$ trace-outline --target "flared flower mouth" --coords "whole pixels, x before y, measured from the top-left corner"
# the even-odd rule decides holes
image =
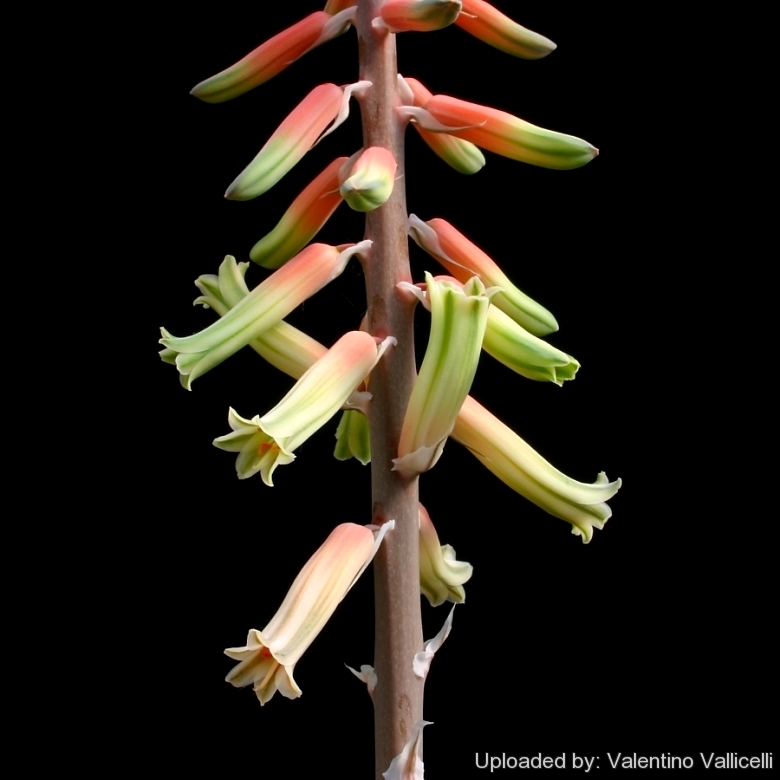
[[[302,693],[293,676],[295,665],[323,628],[339,604],[370,563],[386,533],[394,529],[395,521],[389,521],[379,528],[347,523],[337,526],[300,571],[276,614],[262,631],[250,629],[245,646],[225,649],[225,655],[240,663],[227,674],[226,681],[237,687],[252,686],[261,704],[266,704],[278,690],[285,698],[295,699]]]

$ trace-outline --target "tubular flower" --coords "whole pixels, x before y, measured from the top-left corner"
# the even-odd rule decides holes
[[[250,347],[274,367],[298,380],[313,364],[328,352],[326,347],[303,332],[281,320],[249,343]],[[235,258],[227,256],[219,268],[219,275],[201,275],[195,283],[202,293],[194,302],[215,311],[219,316],[224,316],[245,297],[250,294],[244,278],[248,263],[236,263]]]
[[[482,148],[508,158],[547,168],[563,170],[581,167],[597,156],[598,150],[586,141],[576,137],[539,127],[505,112],[445,95],[434,95],[426,104],[423,110],[405,107],[399,109],[400,114],[414,119],[426,129],[436,132],[444,132],[469,141]]]
[[[420,538],[420,582],[421,592],[435,608],[447,601],[462,604],[465,600],[465,592],[463,586],[472,576],[473,570],[472,564],[457,560],[455,550],[449,545],[440,545],[438,536],[429,515],[424,506],[420,503],[419,508]]]
[[[490,291],[475,277],[462,288],[445,282],[436,282],[430,274],[426,273],[427,294],[431,310],[431,329],[425,356],[408,404],[399,442],[398,458],[393,459],[394,470],[413,476],[429,470],[438,460],[475,375],[486,324]],[[419,288],[401,282],[400,286],[421,295]]]
[[[265,485],[273,486],[272,476],[277,466],[291,463],[295,458],[294,451],[333,416],[348,402],[353,406],[365,405],[371,397],[366,393],[359,393],[350,398],[376,364],[388,346],[395,343],[395,338],[389,337],[380,344],[371,336],[359,330],[346,334],[318,361],[303,375],[277,406],[261,418],[256,415],[251,421],[241,417],[231,408],[228,421],[233,431],[214,440],[214,445],[223,450],[238,453],[236,467],[239,478],[244,479],[260,472]]]
[[[337,443],[334,452],[334,457],[340,461],[348,460],[354,457],[363,465],[370,463],[371,459],[369,423],[367,417],[358,410],[344,410],[336,434]]]
[[[501,291],[492,298],[493,304],[534,335],[541,336],[558,330],[558,323],[550,312],[518,289],[503,272],[494,261],[448,222],[437,218],[424,222],[414,215],[409,216],[409,234],[418,245],[443,265],[455,278],[464,283],[476,274],[486,285],[500,287]]]
[[[511,55],[526,59],[538,59],[544,57],[557,48],[555,43],[543,36],[524,28],[483,0],[463,0],[463,11],[455,21],[458,26],[484,42]]]
[[[371,82],[359,82],[343,88],[331,83],[316,86],[279,126],[252,161],[228,188],[225,198],[236,200],[250,200],[266,192],[294,167],[317,142],[343,122],[348,114],[348,102],[353,91],[367,87]]]
[[[302,693],[293,677],[294,667],[305,651],[320,632],[341,601],[371,561],[385,533],[394,526],[394,521],[389,521],[375,535],[369,527],[348,523],[338,525],[300,571],[278,611],[262,631],[250,629],[245,647],[227,648],[224,653],[238,663],[225,678],[236,687],[252,686],[262,706],[278,691],[287,698],[294,699]]]
[[[347,157],[339,157],[324,169],[295,199],[274,229],[256,243],[250,252],[250,257],[253,261],[266,268],[275,269],[281,266],[296,254],[312,240],[341,203],[342,198],[338,191],[339,183],[338,172]]]
[[[497,360],[520,375],[536,381],[550,381],[561,387],[565,380],[573,380],[580,365],[574,358],[528,332],[490,302],[487,324],[482,346],[485,351]],[[462,284],[452,277],[438,276],[437,281],[447,281],[457,285]],[[423,300],[424,305],[428,306],[427,300]]]
[[[311,14],[259,46],[234,65],[199,83],[191,90],[191,94],[208,103],[221,103],[234,98],[264,83],[279,73],[307,52],[321,44],[340,35],[349,28],[354,12],[343,14],[336,19],[331,14],[321,11]]]
[[[445,162],[460,173],[469,175],[477,172],[485,166],[485,157],[477,146],[469,142],[442,132],[433,132],[423,129],[418,122],[413,122],[413,126],[425,143]],[[411,101],[414,106],[423,107],[433,95],[418,79],[407,78],[403,80],[411,92]],[[403,78],[399,76],[399,81]]]
[[[393,155],[387,148],[375,146],[360,151],[344,164],[339,174],[340,185],[339,193],[353,210],[361,212],[369,212],[384,204],[392,194],[397,164]]]
[[[610,483],[605,474],[600,472],[594,484],[581,483],[568,477],[556,469],[509,428],[469,396],[460,410],[451,436],[469,449],[476,458],[508,486],[547,512],[570,523],[574,534],[582,537],[583,544],[591,541],[594,528],[601,529],[613,513],[605,502],[615,495],[621,485],[621,479]]]
[[[427,32],[441,29],[450,25],[457,19],[462,7],[462,0],[385,0],[380,9],[380,16],[372,21],[375,27],[384,27],[393,33],[409,31]]]
[[[165,361],[174,361],[179,371],[187,379],[182,382],[190,390],[192,381],[220,363],[281,320],[295,308],[320,289],[341,274],[351,256],[368,248],[372,242],[365,240],[339,253],[337,248],[323,244],[311,244],[287,264],[278,270],[235,305],[219,320],[196,334],[182,338],[174,337],[163,328],[161,342],[167,349],[160,354]]]

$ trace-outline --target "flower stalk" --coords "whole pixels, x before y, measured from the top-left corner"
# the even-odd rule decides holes
[[[373,370],[371,380],[372,403],[369,417],[371,438],[373,523],[378,525],[395,518],[396,528],[379,550],[374,562],[375,590],[375,670],[378,682],[373,693],[375,733],[375,767],[378,780],[411,739],[414,724],[422,720],[423,682],[413,674],[411,659],[423,649],[419,585],[419,502],[417,481],[391,470],[416,373],[413,326],[413,304],[397,288],[398,282],[411,282],[406,227],[407,212],[404,182],[403,120],[395,113],[401,102],[397,90],[396,36],[371,24],[379,14],[384,0],[360,0],[355,24],[358,32],[360,79],[370,81],[373,87],[359,95],[365,148],[376,146],[390,150],[397,164],[396,183],[387,202],[366,214],[366,236],[372,236],[372,249],[364,263],[368,307],[367,328],[374,337],[396,336],[398,343]],[[401,710],[397,702],[404,701],[409,705]]]

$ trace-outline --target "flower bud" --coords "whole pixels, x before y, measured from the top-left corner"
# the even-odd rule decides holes
[[[545,37],[523,27],[483,0],[463,0],[463,11],[456,20],[456,24],[470,34],[508,54],[526,59],[540,59],[556,49],[556,44]]]
[[[339,190],[340,194],[352,209],[361,212],[372,211],[385,203],[392,194],[397,164],[391,152],[383,147],[371,147],[362,151],[351,164],[343,166],[342,182]]]
[[[407,31],[425,32],[438,30],[450,25],[457,19],[462,7],[462,0],[385,0],[380,9],[380,18],[374,21],[374,26],[383,26],[391,32],[396,33]]]

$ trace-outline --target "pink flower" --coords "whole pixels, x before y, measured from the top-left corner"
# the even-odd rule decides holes
[[[292,203],[274,229],[256,243],[250,252],[250,258],[265,268],[275,269],[281,266],[307,245],[317,234],[343,200],[338,190],[340,184],[338,174],[340,168],[347,158],[339,157],[326,167],[301,193]]]
[[[463,10],[455,22],[458,26],[484,42],[511,55],[527,59],[538,59],[544,57],[556,48],[555,44],[545,37],[523,27],[483,0],[463,0]]]
[[[412,122],[413,126],[425,143],[443,160],[454,169],[464,174],[472,174],[478,172],[485,164],[484,156],[477,146],[467,141],[442,132],[433,132],[426,130],[417,122]],[[413,78],[405,78],[405,84],[410,88],[414,106],[423,107],[433,95],[421,82]]]
[[[414,215],[409,216],[409,233],[416,243],[444,266],[452,276],[464,283],[476,274],[487,287],[495,286],[501,289],[492,299],[493,304],[534,335],[544,335],[558,330],[557,322],[551,313],[516,287],[496,263],[483,251],[445,220],[437,218],[424,222]]]
[[[315,144],[342,123],[348,115],[349,100],[352,93],[370,87],[371,82],[361,81],[341,88],[333,83],[316,86],[287,117],[272,135],[252,161],[232,183],[225,194],[226,199],[249,200],[266,192],[294,167]]]
[[[536,126],[506,112],[444,95],[433,95],[422,108],[403,106],[398,109],[399,115],[418,122],[424,129],[435,132],[443,132],[471,142],[479,147],[509,158],[542,167],[561,170],[581,167],[598,155],[598,149],[582,139]]]
[[[340,251],[335,247],[323,244],[311,244],[242,299],[217,321],[200,332],[186,337],[174,337],[163,328],[161,342],[166,348],[160,356],[168,362],[174,361],[188,390],[195,378],[205,373],[251,342],[278,322],[317,291],[341,274],[351,256],[370,247],[371,241],[364,241]]]
[[[278,691],[287,698],[294,699],[302,694],[293,676],[294,667],[307,648],[318,635],[343,598],[371,561],[385,532],[391,529],[395,523],[389,521],[375,535],[368,527],[346,522],[336,527],[299,573],[276,614],[262,631],[250,629],[245,646],[226,649],[224,654],[239,662],[226,677],[226,681],[237,687],[252,686],[262,706]]]
[[[266,82],[304,54],[326,41],[336,37],[348,29],[353,13],[336,19],[329,13],[320,11],[311,14],[262,44],[232,66],[201,82],[191,90],[191,94],[208,103],[220,103],[236,97]]]
[[[438,30],[452,24],[456,19],[462,8],[462,0],[385,0],[380,9],[380,18],[374,20],[374,26],[383,26],[391,32],[396,33],[407,31],[425,32]]]

